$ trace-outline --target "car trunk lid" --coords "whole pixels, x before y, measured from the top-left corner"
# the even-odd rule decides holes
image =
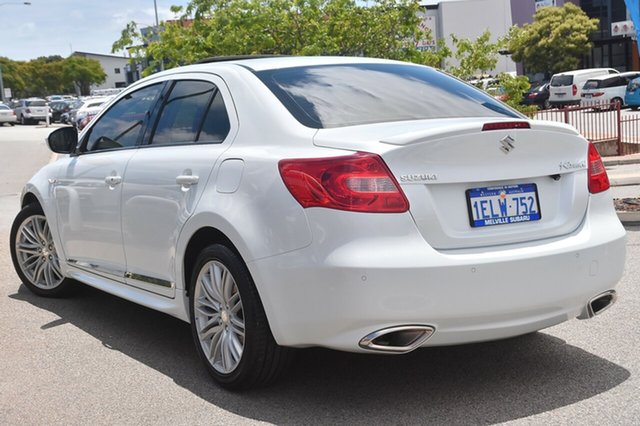
[[[513,119],[469,119],[426,120],[415,122],[380,124],[338,129],[321,129],[315,136],[314,143],[319,146],[371,152],[380,154],[399,183],[410,203],[410,211],[421,234],[430,245],[437,249],[457,249],[516,243],[555,237],[569,233],[578,227],[585,214],[589,197],[587,186],[587,143],[573,128],[561,124],[538,121],[522,121],[531,128],[508,128]],[[509,203],[520,203],[518,197],[525,197],[524,202],[537,211],[539,217],[522,218],[504,222],[505,212],[500,210],[500,195],[503,191]],[[513,205],[507,208],[506,216],[524,216],[525,207],[518,211]],[[487,123],[498,123],[498,126],[486,127]],[[485,221],[478,225],[477,218]]]

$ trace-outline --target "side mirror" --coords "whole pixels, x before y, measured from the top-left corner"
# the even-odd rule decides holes
[[[63,154],[70,154],[74,152],[78,141],[78,134],[76,128],[72,127],[61,127],[52,132],[47,138],[47,142],[49,147],[53,152]]]

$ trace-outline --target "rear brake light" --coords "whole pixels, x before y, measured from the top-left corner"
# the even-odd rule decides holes
[[[529,122],[523,121],[515,121],[513,122],[507,122],[485,123],[482,128],[482,131],[500,130],[517,129],[523,129],[525,128],[529,130],[530,126]]]
[[[31,111],[28,107],[26,110],[26,113],[30,114],[31,112]]]
[[[577,94],[578,89],[576,85],[574,83],[572,86],[572,90],[573,96],[576,96]]]
[[[588,187],[590,193],[595,194],[609,189],[610,185],[607,173],[601,158],[594,144],[590,142],[588,150]]]
[[[279,161],[279,171],[284,182],[291,194],[304,208],[319,207],[350,211],[377,213],[401,213],[409,210],[409,204],[397,182],[384,162],[378,155],[360,152],[349,156],[326,158],[302,159],[288,159]]]

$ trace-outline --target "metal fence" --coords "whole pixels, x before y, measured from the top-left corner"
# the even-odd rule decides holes
[[[616,155],[623,155],[640,152],[640,115],[622,114],[621,105],[617,102],[594,104],[587,106],[576,106],[559,109],[542,110],[536,113],[535,119],[560,122],[572,125],[587,139],[595,143],[608,143],[615,147]]]

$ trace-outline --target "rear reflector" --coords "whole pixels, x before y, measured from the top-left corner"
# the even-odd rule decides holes
[[[588,154],[588,184],[589,192],[593,194],[605,191],[610,188],[610,184],[606,170],[601,158],[595,146],[591,143],[589,143]]]
[[[340,157],[305,159],[288,159],[279,161],[279,171],[286,186],[295,199],[305,208],[314,207],[322,207],[341,210],[376,213],[401,213],[409,210],[409,204],[395,179],[384,162],[378,155],[360,152],[349,156]]]
[[[482,131],[500,130],[517,129],[529,129],[530,127],[529,122],[523,121],[515,121],[513,122],[507,122],[485,123],[483,126]]]

